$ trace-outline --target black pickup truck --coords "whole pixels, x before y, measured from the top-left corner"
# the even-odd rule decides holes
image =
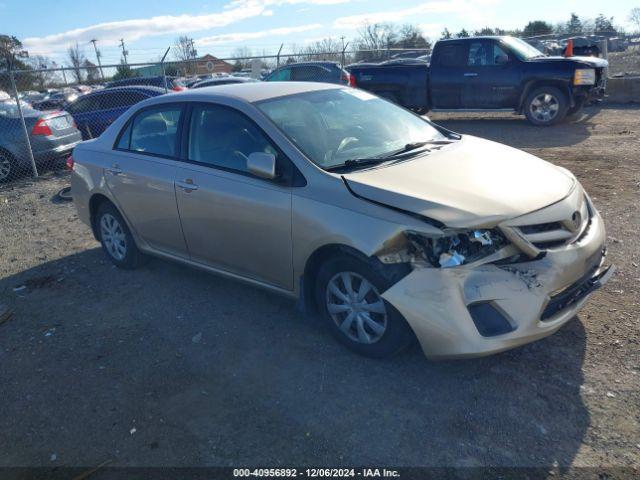
[[[391,61],[378,64],[354,64],[346,68],[354,76],[357,87],[371,92],[420,113],[425,113],[430,110],[508,110],[525,115],[533,125],[552,125],[579,111],[585,103],[603,97],[605,88],[607,61],[592,57],[548,57],[519,38],[505,36],[494,36],[442,40],[435,43],[430,62],[405,60]]]

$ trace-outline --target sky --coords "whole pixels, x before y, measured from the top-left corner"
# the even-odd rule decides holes
[[[131,63],[158,60],[179,35],[187,35],[193,38],[199,55],[207,53],[223,58],[228,57],[239,47],[248,47],[254,54],[273,53],[284,43],[283,53],[320,39],[345,37],[345,42],[355,37],[363,23],[388,22],[417,24],[431,40],[437,40],[445,26],[453,33],[463,28],[472,30],[484,27],[521,28],[530,20],[539,19],[554,23],[567,21],[572,11],[584,18],[594,18],[601,13],[608,17],[613,16],[616,24],[629,27],[628,16],[631,9],[640,5],[639,0],[617,0],[610,2],[591,0],[260,0],[214,0],[206,1],[184,0],[55,0],[0,0],[0,33],[18,36],[31,56],[41,54],[63,62],[67,47],[77,42],[91,61],[95,56],[90,40],[95,38],[102,53],[102,64],[118,63],[120,59],[119,39],[124,39]]]

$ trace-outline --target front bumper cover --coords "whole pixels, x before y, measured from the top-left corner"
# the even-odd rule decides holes
[[[555,250],[549,250],[543,258],[517,264],[504,265],[486,264],[478,266],[461,266],[447,269],[433,268],[416,268],[408,275],[383,293],[383,297],[402,313],[414,331],[426,356],[435,359],[470,357],[487,355],[510,349],[550,335],[575,316],[591,294],[608,281],[615,269],[605,266],[605,229],[601,218],[596,212],[587,234],[577,242]],[[512,328],[508,333],[489,337],[481,335],[467,308],[476,303],[489,303],[508,320]]]

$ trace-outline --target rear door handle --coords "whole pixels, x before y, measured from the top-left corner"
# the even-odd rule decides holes
[[[121,168],[120,168],[118,164],[114,164],[111,168],[107,168],[106,171],[111,174],[115,176],[116,176],[122,173],[123,172]]]
[[[194,184],[192,179],[186,179],[183,181],[178,181],[177,180],[176,185],[187,193],[189,193],[198,189],[198,185]]]
[[[469,73],[464,73],[464,76],[467,77],[477,77],[478,75],[478,73],[472,72],[467,72]]]

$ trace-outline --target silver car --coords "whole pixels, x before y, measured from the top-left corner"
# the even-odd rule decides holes
[[[476,356],[498,352],[545,337],[572,319],[591,293],[607,281],[614,269],[604,266],[605,232],[602,219],[578,181],[569,171],[512,148],[470,136],[453,133],[384,100],[354,88],[319,83],[275,82],[219,86],[150,99],[133,106],[98,138],[79,145],[74,152],[72,191],[80,218],[90,226],[109,258],[120,268],[135,268],[149,255],[171,259],[296,298],[305,310],[318,312],[338,340],[360,354],[379,358],[394,354],[416,339],[429,358]]]

